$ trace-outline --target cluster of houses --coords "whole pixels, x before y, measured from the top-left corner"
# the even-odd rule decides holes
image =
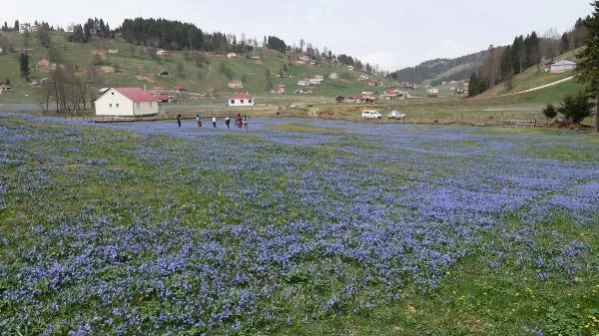
[[[145,89],[133,87],[126,87],[122,88],[107,88],[100,90],[101,96],[94,101],[95,112],[96,116],[107,117],[140,117],[157,115],[160,110],[159,103],[168,101],[169,96],[159,91],[146,91]],[[236,93],[228,98],[226,105],[230,107],[252,107],[256,105],[255,98],[247,93]],[[176,86],[172,89],[179,92],[185,91],[184,86]]]
[[[300,80],[297,83],[298,86],[303,87],[308,87],[312,85],[321,85],[324,81],[324,76],[322,75],[315,75],[313,78]]]

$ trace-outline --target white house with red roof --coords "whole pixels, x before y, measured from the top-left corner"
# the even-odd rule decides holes
[[[250,107],[255,106],[255,97],[252,96],[246,93],[236,93],[230,97],[229,98],[227,104],[227,106],[232,107]]]
[[[110,88],[94,102],[96,112],[96,116],[125,116],[129,117],[134,116],[142,116],[155,115],[159,113],[158,98],[139,88]]]

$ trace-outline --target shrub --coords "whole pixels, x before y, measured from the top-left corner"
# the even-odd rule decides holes
[[[555,118],[558,112],[557,111],[553,105],[554,104],[548,104],[542,112],[548,119],[552,119]]]
[[[591,109],[594,105],[589,99],[587,95],[583,92],[579,92],[578,94],[574,95],[566,95],[561,103],[561,105],[558,109],[558,112],[564,115],[570,123],[578,124],[587,117],[591,114]]]

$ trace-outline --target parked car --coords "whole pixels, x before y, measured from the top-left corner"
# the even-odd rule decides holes
[[[382,115],[377,111],[367,110],[363,110],[362,113],[362,118],[367,119],[381,119],[382,117]]]
[[[388,113],[388,118],[391,119],[402,119],[406,117],[406,114],[403,113],[396,110],[393,110]]]

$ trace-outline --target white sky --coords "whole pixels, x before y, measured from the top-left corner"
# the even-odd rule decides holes
[[[193,23],[206,32],[217,31],[258,38],[261,42],[264,35],[274,35],[283,39],[287,44],[298,45],[301,38],[322,50],[326,46],[337,54],[343,53],[351,55],[391,71],[408,66],[412,66],[429,59],[441,57],[455,57],[486,49],[490,44],[501,45],[511,43],[517,34],[526,34],[535,29],[541,35],[550,28],[556,28],[560,33],[571,28],[577,18],[591,13],[590,0],[507,0],[499,1],[477,0],[456,0],[452,1],[436,0],[423,1],[411,0],[377,0],[367,1],[345,0],[325,0],[280,1],[266,0],[245,1],[231,0],[226,1],[184,0],[159,1],[155,0],[128,0],[78,1],[56,0],[49,1],[29,0],[1,1],[0,22],[8,21],[11,26],[16,18],[23,22],[38,20],[65,27],[74,22],[82,23],[89,17],[103,18],[113,29],[121,24],[124,18],[145,17],[164,18]]]

